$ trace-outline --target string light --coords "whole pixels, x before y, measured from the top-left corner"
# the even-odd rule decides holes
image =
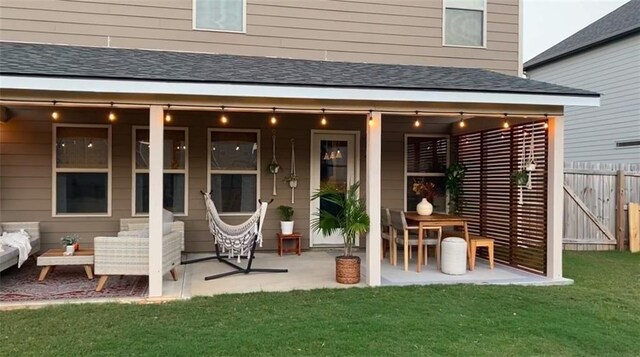
[[[368,122],[370,126],[373,126],[374,124],[372,112],[374,111],[370,110],[369,111],[369,118]]]
[[[510,127],[509,123],[507,119],[507,115],[509,114],[505,113],[504,116],[504,120],[502,126],[504,129],[508,129]]]
[[[170,113],[170,109],[171,105],[169,104],[168,103],[165,117],[165,122],[167,122],[167,123],[172,121],[172,117]]]
[[[323,114],[321,120],[321,124],[322,126],[326,126],[327,122],[327,121],[326,117],[324,113],[325,113],[325,109],[323,107],[322,112]]]
[[[111,102],[111,109],[108,115],[108,120],[112,122],[116,120],[117,117],[116,116],[115,112],[113,110],[114,104],[115,103]]]
[[[273,113],[270,120],[271,124],[275,125],[277,122],[277,118],[275,112],[276,114],[276,108],[274,107],[272,108],[273,112]]]
[[[55,120],[59,119],[60,116],[58,111],[55,108],[57,102],[54,99],[53,104],[54,108],[51,114],[52,119]]]
[[[545,114],[545,121],[543,125],[544,130],[545,129],[548,129],[549,126],[548,121],[548,114]]]
[[[220,118],[220,122],[223,124],[227,124],[228,122],[228,120],[226,116],[224,110],[225,112],[225,107],[223,106],[221,106],[222,113]]]
[[[418,111],[415,112],[416,116],[416,119],[414,123],[414,127],[418,128],[419,127],[421,126],[421,123],[418,116]]]
[[[460,119],[459,126],[460,128],[464,128],[466,125],[465,121],[464,123],[463,112],[460,112]]]

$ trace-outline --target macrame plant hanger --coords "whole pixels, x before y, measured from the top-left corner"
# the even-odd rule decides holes
[[[272,195],[275,196],[277,195],[276,180],[277,182],[277,175],[279,168],[279,166],[276,159],[276,137],[275,132],[276,134],[275,128],[272,132],[272,152],[273,156],[272,157],[272,161],[270,165],[270,170],[273,175],[273,190]]]
[[[291,165],[290,174],[288,182],[291,189],[291,204],[295,204],[295,189],[297,186],[297,180],[295,162],[295,151],[294,147],[295,143],[295,141],[292,137],[291,142]]]
[[[523,188],[532,189],[532,173],[536,168],[536,163],[534,153],[535,146],[534,133],[534,129],[532,124],[530,134],[530,143],[527,152],[527,147],[526,143],[527,139],[527,134],[526,129],[523,133],[522,144],[522,155],[520,163],[520,171],[527,171],[527,181],[526,185],[519,185],[519,196],[518,205],[524,205],[523,194]]]

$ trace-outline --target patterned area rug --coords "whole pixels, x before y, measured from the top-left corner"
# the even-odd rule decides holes
[[[92,280],[88,279],[82,266],[58,266],[42,282],[38,281],[40,269],[31,258],[19,269],[15,266],[0,273],[0,302],[38,301],[43,300],[114,298],[137,297],[146,297],[148,293],[148,280],[146,276],[125,276],[121,279],[116,276],[109,278],[102,292],[95,292],[98,281],[98,276]]]

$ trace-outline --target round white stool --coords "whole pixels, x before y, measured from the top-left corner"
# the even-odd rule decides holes
[[[467,262],[466,264],[467,256],[467,244],[464,239],[457,237],[448,237],[443,240],[441,244],[441,269],[443,273],[451,275],[461,275],[466,274],[467,270]]]

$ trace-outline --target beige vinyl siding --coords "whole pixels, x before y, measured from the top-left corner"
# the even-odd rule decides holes
[[[247,0],[247,34],[192,30],[192,0],[153,0],[128,2],[113,0],[64,1],[60,0],[37,1],[1,0],[0,5],[0,39],[7,41],[45,42],[49,43],[222,53],[245,55],[270,56],[325,60],[478,67],[516,74],[518,69],[518,1],[487,0],[487,49],[442,47],[442,2],[437,0],[392,2],[377,0],[362,1],[332,0],[304,1],[280,0]]]
[[[640,147],[616,147],[616,142],[625,141],[640,140],[640,74],[639,70],[640,56],[640,35],[636,34],[548,64],[528,71],[528,75],[533,79],[593,91],[601,94],[601,105],[597,107],[583,107],[567,106],[565,112],[565,126],[564,153],[566,161],[579,162],[585,161],[615,163],[640,163]]]

